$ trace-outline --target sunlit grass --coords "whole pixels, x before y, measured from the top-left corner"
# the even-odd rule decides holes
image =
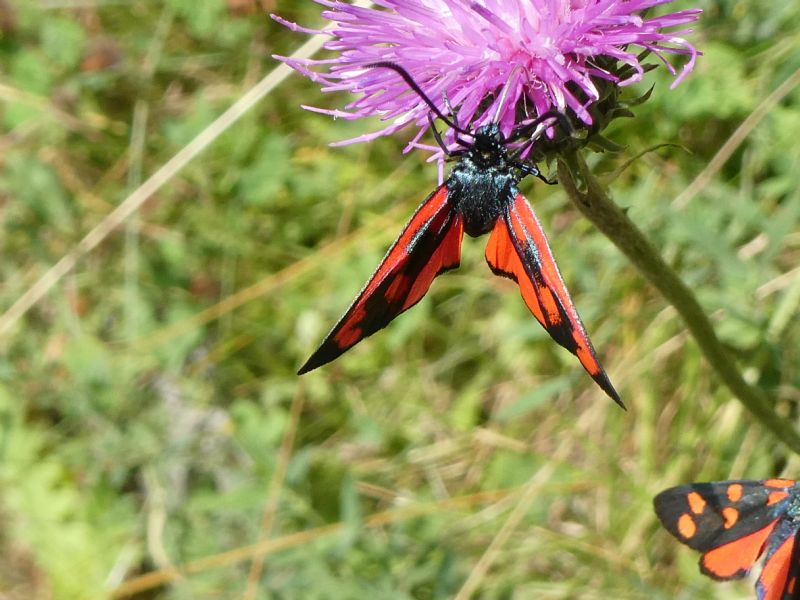
[[[54,265],[71,256],[75,259],[0,338],[0,447],[2,466],[0,590],[11,598],[93,598],[151,588],[137,597],[450,598],[473,589],[487,598],[752,598],[751,583],[717,584],[698,574],[695,555],[659,529],[650,503],[655,492],[678,483],[732,477],[798,476],[798,462],[735,402],[707,366],[676,315],[611,245],[571,208],[559,187],[524,184],[595,345],[630,411],[620,411],[529,315],[512,283],[492,277],[482,257],[485,240],[465,240],[462,268],[439,279],[421,304],[329,366],[299,379],[293,374],[362,285],[413,209],[436,183],[435,168],[417,155],[400,155],[404,139],[330,150],[325,144],[363,132],[369,124],[335,121],[300,110],[301,103],[341,106],[342,97],[323,96],[307,82],[292,76],[160,185],[153,197],[106,221],[147,180],[277,66],[270,53],[291,53],[305,41],[255,12],[232,12],[236,2],[172,0],[167,3],[85,2],[77,9],[51,3],[0,3],[0,25],[12,5],[15,16],[0,38],[1,313],[6,311]],[[610,175],[631,156],[659,142],[675,142],[689,149],[663,148],[638,159],[610,185],[614,196],[696,293],[751,383],[765,391],[790,422],[797,423],[800,193],[798,91],[758,114],[759,105],[795,72],[800,56],[796,7],[765,11],[761,2],[703,2],[698,71],[673,92],[658,74],[654,98],[612,132],[625,154],[590,156],[597,175]],[[274,10],[301,23],[318,23],[314,3],[277,2]],[[93,71],[88,60],[110,38],[116,44],[111,63]],[[708,172],[706,166],[729,139],[735,151]],[[759,123],[743,137],[734,132],[755,110]],[[109,227],[91,248],[79,244],[96,227]],[[263,571],[247,592],[253,561],[263,558]],[[705,171],[702,187],[690,186]]]

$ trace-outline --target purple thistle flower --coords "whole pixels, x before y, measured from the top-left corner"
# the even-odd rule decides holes
[[[504,133],[550,110],[571,111],[588,127],[594,123],[589,107],[601,98],[602,85],[624,86],[640,81],[645,71],[636,54],[646,50],[658,56],[675,76],[674,87],[693,69],[698,50],[682,37],[692,29],[663,32],[696,21],[701,11],[695,8],[646,19],[639,13],[672,0],[375,0],[382,9],[361,8],[335,0],[314,0],[327,8],[322,15],[334,24],[324,33],[333,37],[324,46],[339,56],[320,60],[276,57],[323,86],[323,91],[348,91],[358,96],[343,111],[303,108],[347,119],[376,116],[391,123],[380,130],[335,144],[340,145],[371,140],[414,124],[419,130],[406,148],[421,147],[435,152],[434,158],[442,158],[441,148],[417,143],[429,127],[429,109],[393,70],[363,67],[378,61],[391,61],[406,69],[430,98],[446,113],[445,97],[454,108],[458,122],[472,129],[496,120]],[[667,54],[687,55],[689,59],[678,74],[665,58]],[[303,28],[273,15],[278,22],[294,30],[317,34],[322,31]],[[453,130],[445,132],[445,143],[455,146]]]

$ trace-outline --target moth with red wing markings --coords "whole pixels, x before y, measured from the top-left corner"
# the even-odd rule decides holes
[[[402,68],[389,62],[369,66],[391,68],[398,72],[439,117],[460,133],[472,137],[472,142],[455,137],[463,149],[453,152],[446,149],[434,129],[437,139],[448,154],[459,159],[446,181],[424,200],[358,296],[309,359],[298,371],[302,374],[332,361],[360,341],[386,326],[397,316],[421,300],[436,276],[459,266],[463,232],[474,238],[491,232],[485,258],[494,273],[516,281],[526,304],[535,317],[556,342],[577,356],[584,368],[601,388],[624,409],[623,404],[600,363],[558,269],[541,226],[528,202],[519,191],[518,184],[527,174],[543,178],[534,164],[518,161],[519,149],[512,150],[508,145],[552,119],[554,115],[543,115],[506,137],[495,122],[471,132],[464,130],[443,115]]]
[[[756,596],[758,600],[800,600],[800,587],[797,580],[800,575],[800,496],[800,483],[786,479],[738,480],[690,484],[667,489],[654,498],[655,511],[663,526],[682,543],[701,552],[700,571],[716,580],[728,580],[746,577],[760,556],[764,556],[763,568],[756,584]]]
[[[458,266],[460,261],[460,249],[463,229],[462,218],[453,212],[449,204],[445,187],[441,186],[424,201],[351,306],[298,373],[303,374],[333,360],[360,341],[386,326],[395,317],[415,304],[422,298],[437,275]]]

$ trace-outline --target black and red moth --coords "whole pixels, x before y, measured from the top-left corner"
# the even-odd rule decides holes
[[[654,500],[655,512],[666,529],[681,542],[702,553],[700,560],[700,571],[717,580],[739,579],[746,576],[760,556],[765,556],[761,573],[755,585],[757,600],[800,600],[800,544],[797,539],[800,529],[800,483],[786,479],[737,480],[690,484],[671,488],[659,493]]]
[[[303,374],[333,360],[360,341],[388,325],[394,318],[420,301],[436,276],[459,266],[463,233],[476,237],[490,232],[485,257],[493,273],[517,281],[526,305],[553,339],[575,355],[597,384],[617,403],[622,403],[599,361],[565,285],[538,220],[529,204],[519,191],[518,184],[527,174],[543,178],[534,165],[516,160],[520,150],[509,150],[509,143],[524,138],[553,115],[546,115],[514,131],[506,138],[496,124],[485,125],[472,132],[464,130],[441,113],[403,69],[392,63],[376,63],[370,67],[386,67],[396,70],[439,117],[458,132],[470,137],[472,141],[456,138],[463,149],[449,153],[434,129],[437,140],[450,157],[459,158],[448,178],[422,202],[377,269],[352,304],[297,374]]]

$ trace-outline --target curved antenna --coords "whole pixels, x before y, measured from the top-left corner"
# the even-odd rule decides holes
[[[564,128],[571,137],[575,133],[575,129],[565,114],[555,110],[550,110],[540,115],[530,122],[515,129],[508,137],[507,142],[512,142],[534,134],[538,128],[548,120],[554,120]]]
[[[547,121],[554,120],[565,128],[571,137],[574,133],[574,129],[568,118],[562,113],[555,110],[551,110],[544,113],[536,118],[531,122],[516,129],[511,133],[506,141],[510,143],[520,139],[520,138],[530,136],[529,139],[511,153],[510,158],[513,164],[526,174],[533,175],[549,185],[553,185],[555,181],[550,180],[543,176],[534,165],[535,172],[530,171],[526,163],[518,162],[518,157],[523,154],[526,150],[532,147],[535,142],[546,129],[555,124],[545,125]]]
[[[399,74],[409,86],[429,107],[433,112],[449,126],[456,131],[468,135],[472,135],[470,131],[465,130],[454,123],[451,119],[444,115],[441,111],[430,99],[404,68],[395,63],[387,61],[381,61],[365,65],[365,68],[388,68],[393,70]]]

